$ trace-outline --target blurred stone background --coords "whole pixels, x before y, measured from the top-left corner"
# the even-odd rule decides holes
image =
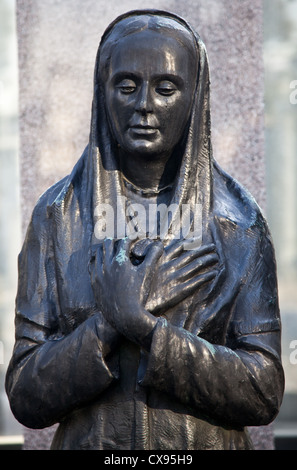
[[[279,417],[273,426],[251,430],[257,449],[274,448],[274,439],[289,438],[289,446],[297,435],[297,418],[293,411],[297,393],[297,365],[291,363],[292,341],[297,339],[297,307],[296,296],[297,262],[296,133],[297,105],[292,104],[290,84],[297,79],[296,50],[297,0],[188,0],[181,2],[174,0],[125,0],[121,2],[100,0],[0,0],[0,157],[0,228],[1,281],[0,292],[0,339],[4,349],[4,359],[0,369],[0,442],[20,442],[25,438],[24,448],[48,448],[53,429],[38,431],[25,430],[16,423],[9,410],[3,387],[5,373],[13,342],[13,307],[16,284],[16,260],[32,210],[40,194],[49,186],[69,173],[82,152],[88,140],[92,94],[93,67],[100,38],[108,24],[121,13],[138,8],[158,8],[176,12],[189,21],[202,37],[208,50],[212,82],[212,128],[214,155],[224,169],[246,186],[260,204],[270,223],[276,247],[279,267],[281,305],[283,316],[283,353],[287,379],[287,394]],[[17,57],[16,32],[18,36],[18,64]]]

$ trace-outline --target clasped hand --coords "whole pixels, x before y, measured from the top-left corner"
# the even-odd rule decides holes
[[[90,266],[91,281],[98,308],[110,325],[127,338],[145,348],[149,349],[151,335],[157,321],[155,314],[173,306],[185,298],[200,286],[214,278],[217,273],[216,266],[218,259],[214,245],[207,245],[194,250],[185,251],[181,240],[168,247],[164,248],[160,241],[147,241],[141,263],[136,265],[132,261],[131,246],[134,242],[128,238],[119,240],[105,239],[102,244],[97,245]]]

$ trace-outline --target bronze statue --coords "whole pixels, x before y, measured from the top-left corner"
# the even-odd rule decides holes
[[[245,427],[269,424],[278,413],[283,393],[283,373],[280,354],[280,324],[274,252],[268,228],[258,206],[248,193],[219,167],[212,155],[209,95],[209,70],[205,45],[187,22],[174,14],[152,10],[140,10],[121,15],[104,32],[97,55],[94,78],[94,93],[89,144],[71,174],[45,192],[36,205],[19,260],[19,284],[16,305],[16,343],[6,379],[6,388],[13,413],[27,427],[40,429],[60,422],[52,444],[53,449],[175,450],[224,449],[251,449],[252,445]]]

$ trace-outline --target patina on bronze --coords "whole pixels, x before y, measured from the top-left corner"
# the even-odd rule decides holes
[[[71,174],[44,193],[35,207],[19,260],[19,284],[16,303],[16,343],[7,374],[6,387],[12,410],[18,420],[29,428],[41,428],[60,423],[52,444],[52,449],[122,449],[147,450],[252,449],[246,427],[268,424],[276,417],[282,400],[284,381],[280,353],[280,322],[274,252],[267,225],[256,203],[243,188],[222,170],[213,158],[211,144],[209,67],[204,44],[186,21],[168,12],[146,10],[130,12],[116,19],[104,33],[98,50],[94,78],[94,93],[89,144]],[[143,210],[145,223],[152,206],[172,208],[165,232],[161,234],[162,221],[159,216],[156,232],[140,225],[133,209]],[[201,207],[200,233],[191,230],[196,221],[193,210],[187,233],[176,222],[183,208]],[[103,211],[110,206],[115,217],[112,236],[99,237]],[[133,220],[133,236],[125,230]]]

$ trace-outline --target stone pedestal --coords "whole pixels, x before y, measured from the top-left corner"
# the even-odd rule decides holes
[[[37,199],[44,190],[59,179],[68,174],[81,154],[88,140],[92,94],[93,69],[99,40],[106,27],[116,16],[129,10],[143,8],[157,8],[172,11],[186,18],[199,33],[204,41],[208,51],[212,81],[212,96],[211,100],[214,156],[224,169],[246,186],[264,209],[265,200],[264,133],[262,42],[262,0],[190,0],[186,2],[175,0],[125,0],[121,1],[92,0],[64,2],[60,0],[17,0],[17,20],[19,44],[21,192],[24,232]],[[44,449],[49,447],[53,429],[41,431],[25,430],[25,449]],[[251,432],[257,448],[263,449],[273,448],[273,428],[269,427],[264,430],[252,428]]]

